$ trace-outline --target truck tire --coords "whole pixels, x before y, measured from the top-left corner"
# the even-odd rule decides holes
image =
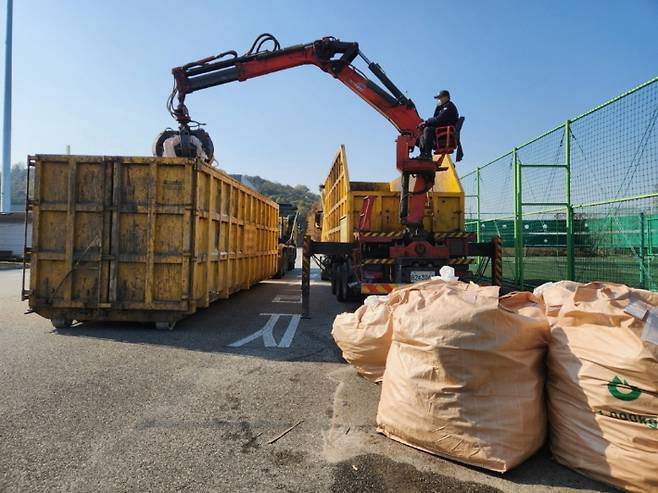
[[[341,264],[337,270],[337,298],[339,302],[344,302],[348,301],[349,296],[348,279],[347,264]]]
[[[52,326],[56,329],[65,329],[71,327],[72,323],[72,320],[64,319],[51,319]]]
[[[277,263],[277,271],[274,275],[274,278],[278,279],[283,277],[287,271],[287,252],[284,250],[280,252],[279,257]]]
[[[335,268],[335,276],[336,292],[335,294],[338,301],[340,302],[344,301],[343,296],[344,292],[342,286],[343,281],[342,278],[342,271],[341,266],[337,265]]]
[[[332,295],[336,295],[337,293],[337,268],[336,264],[331,263],[330,269],[331,275],[330,273],[331,289]]]

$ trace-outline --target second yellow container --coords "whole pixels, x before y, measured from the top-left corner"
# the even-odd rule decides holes
[[[382,232],[397,232],[404,229],[399,217],[400,201],[400,179],[389,182],[357,182],[349,180],[349,176],[345,148],[341,145],[322,188],[322,203],[323,211],[321,240],[328,242],[352,242],[359,223],[359,216],[366,196],[374,199],[371,216],[371,231]],[[446,156],[442,164],[444,170],[437,172],[434,186],[428,195],[428,200],[425,211],[424,226],[425,231],[439,233],[460,232],[464,230],[464,192],[450,157]]]

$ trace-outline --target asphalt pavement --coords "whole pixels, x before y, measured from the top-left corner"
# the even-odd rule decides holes
[[[331,323],[336,314],[357,307],[337,302],[316,269],[312,277],[311,319],[300,319],[300,268],[281,279],[264,282],[181,321],[173,332],[159,331],[146,324],[80,324],[58,331],[36,314],[25,315],[27,304],[19,300],[21,270],[0,270],[0,492],[48,491],[95,492],[125,491],[308,492],[584,492],[613,491],[554,463],[546,449],[506,475],[494,474],[448,461],[394,442],[375,432],[375,417],[380,388],[360,378],[343,360],[331,337]]]

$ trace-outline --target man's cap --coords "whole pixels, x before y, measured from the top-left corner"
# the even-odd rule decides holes
[[[436,99],[440,99],[438,98],[446,96],[444,97],[450,98],[450,94],[448,90],[441,90],[438,94],[433,97]]]

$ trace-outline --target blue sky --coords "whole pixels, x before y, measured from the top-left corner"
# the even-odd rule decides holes
[[[360,43],[361,51],[382,66],[392,80],[415,101],[423,117],[431,116],[436,90],[448,88],[466,121],[463,134],[466,156],[460,167],[464,173],[555,125],[658,74],[658,4],[655,0],[509,1],[305,1],[134,1],[14,0],[14,85],[12,161],[23,161],[28,153],[63,153],[68,143],[77,154],[149,155],[155,134],[174,123],[164,106],[172,84],[171,67],[230,49],[245,52],[258,34],[268,31],[278,37],[283,46],[307,42],[328,35]],[[340,143],[346,145],[352,180],[388,180],[395,177],[395,128],[338,82],[313,67],[303,67],[240,83],[229,84],[190,95],[187,102],[193,118],[207,123],[221,167],[229,172],[256,175],[288,184],[305,184],[316,192]],[[1,6],[3,38],[5,12]]]

